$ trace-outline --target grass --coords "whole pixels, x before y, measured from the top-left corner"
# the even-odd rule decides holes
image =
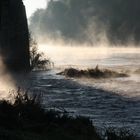
[[[112,70],[106,69],[99,69],[99,68],[97,65],[94,69],[80,70],[73,68],[68,68],[63,71],[60,73],[58,74],[63,75],[64,75],[68,77],[79,77],[77,78],[81,77],[96,78],[111,78],[124,77],[128,77],[129,75],[124,73],[120,73]]]
[[[4,100],[0,101],[0,140],[135,140],[135,136],[130,133],[124,134],[126,133],[123,133],[123,137],[122,138],[122,133],[118,133],[118,131],[115,131],[108,129],[103,137],[102,137],[97,133],[96,129],[93,125],[91,119],[80,116],[75,117],[69,116],[67,112],[65,111],[45,110],[41,105],[40,100],[40,96],[30,96],[26,93],[28,92],[22,93],[20,89],[19,89],[14,97],[14,101],[12,104],[10,101],[6,101]],[[125,130],[121,131],[125,132]]]

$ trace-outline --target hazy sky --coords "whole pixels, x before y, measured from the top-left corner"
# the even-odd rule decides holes
[[[46,6],[46,1],[48,0],[25,0],[23,1],[26,7],[27,17],[29,18],[34,11],[38,8],[45,8]]]

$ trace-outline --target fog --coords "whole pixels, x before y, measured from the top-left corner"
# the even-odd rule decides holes
[[[0,58],[0,69],[1,67],[0,72],[0,99],[9,99],[10,97],[10,95],[14,94],[14,90],[15,92],[17,88],[16,84],[15,79],[13,79],[12,75],[9,73],[5,65],[2,60],[2,58]]]
[[[135,46],[127,46],[127,49],[125,46],[113,47],[108,47],[108,45],[101,45],[96,47],[82,46],[70,46],[54,44],[50,43],[46,44],[40,44],[39,47],[39,51],[45,53],[46,57],[50,58],[54,63],[57,66],[63,65],[68,66],[79,66],[92,67],[98,65],[108,66],[117,65],[131,65],[136,65],[140,64],[139,59],[140,48],[136,48]]]
[[[67,44],[75,43],[82,44],[87,44],[96,46],[98,43],[107,42],[114,45],[129,45],[129,43],[133,43],[133,44],[138,46],[139,44],[140,33],[139,32],[140,27],[139,12],[140,9],[138,0],[118,0],[120,1],[112,0],[106,0],[108,1],[100,0],[70,0],[52,0],[48,2],[48,6],[43,9],[37,9],[33,14],[30,19],[30,29],[34,34],[36,36],[41,40],[48,42],[50,39],[54,41],[61,39]]]

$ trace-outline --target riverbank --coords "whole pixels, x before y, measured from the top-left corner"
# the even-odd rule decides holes
[[[38,94],[39,93],[43,93],[43,99],[42,103],[45,109],[47,110],[51,108],[57,108],[61,109],[64,108],[68,111],[70,115],[75,116],[83,116],[88,117],[92,120],[95,127],[99,129],[102,128],[102,129],[110,127],[120,128],[125,126],[126,127],[133,130],[136,134],[140,135],[140,127],[139,129],[140,121],[140,116],[139,112],[140,104],[138,87],[139,87],[139,83],[136,83],[130,79],[134,78],[132,77],[109,79],[85,79],[65,78],[65,76],[57,75],[55,74],[61,71],[59,70],[53,70],[47,71],[33,72],[25,78],[25,76],[18,76],[17,80],[18,85],[25,85],[26,89],[31,89],[34,93]]]
[[[74,117],[70,116],[68,112],[65,110],[61,111],[51,110],[45,110],[41,104],[41,96],[37,95],[33,94],[35,95],[29,96],[26,91],[23,93],[19,88],[18,90],[15,94],[11,96],[12,102],[11,101],[1,100],[0,103],[0,139],[5,140],[57,140],[92,140],[135,140],[135,135],[133,135],[131,131],[124,129],[120,129],[118,130],[113,128],[105,130],[104,131],[104,135],[102,135],[97,131],[89,117],[88,118],[80,116]]]

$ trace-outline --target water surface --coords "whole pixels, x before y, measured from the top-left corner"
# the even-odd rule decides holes
[[[30,76],[30,81],[31,87],[42,91],[44,94],[44,104],[46,108],[50,108],[55,107],[61,109],[65,108],[67,110],[72,114],[87,116],[91,118],[96,126],[100,127],[107,126],[113,126],[120,127],[125,126],[134,129],[139,135],[140,133],[140,77],[139,71],[140,67],[140,49],[136,48],[97,48],[84,48],[80,47],[76,48],[65,47],[53,47],[41,46],[39,50],[43,50],[47,56],[51,58],[55,65],[54,69],[48,72],[33,72]],[[112,69],[117,71],[121,71],[129,73],[130,77],[122,78],[98,79],[90,79],[86,78],[78,79],[70,79],[63,76],[55,75],[62,70],[67,67],[86,68],[94,68],[97,64],[102,68],[107,68]],[[137,73],[134,72],[137,70]]]

